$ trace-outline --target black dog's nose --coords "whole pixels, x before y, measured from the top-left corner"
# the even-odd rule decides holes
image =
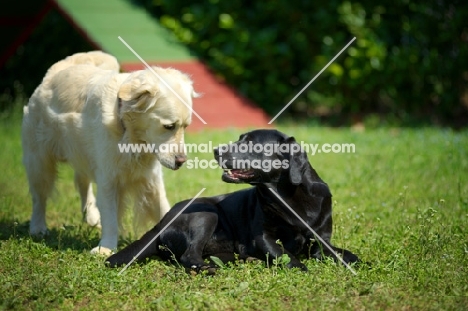
[[[215,158],[219,157],[219,148],[214,148],[214,154]]]
[[[182,166],[185,161],[186,163],[187,157],[184,155],[176,155],[175,158],[175,164],[177,167],[181,167]]]

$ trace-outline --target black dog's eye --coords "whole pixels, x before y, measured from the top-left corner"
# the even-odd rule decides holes
[[[175,128],[175,123],[172,123],[174,124],[163,125],[165,129],[170,130],[174,130]]]

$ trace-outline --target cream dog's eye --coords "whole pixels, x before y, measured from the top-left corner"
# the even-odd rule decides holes
[[[173,130],[175,129],[175,125],[174,123],[172,124],[164,125],[164,128],[168,130]]]

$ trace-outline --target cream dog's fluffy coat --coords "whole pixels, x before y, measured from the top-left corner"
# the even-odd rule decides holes
[[[117,247],[120,218],[124,209],[124,198],[131,194],[135,200],[135,220],[137,224],[150,220],[156,223],[170,209],[162,179],[161,164],[171,169],[178,169],[186,159],[183,148],[185,128],[191,123],[191,113],[192,97],[196,96],[191,81],[185,74],[173,69],[154,68],[156,75],[148,69],[129,73],[118,73],[119,65],[114,57],[98,51],[75,54],[55,64],[50,68],[25,107],[22,128],[23,162],[25,166],[29,183],[33,206],[29,232],[34,235],[47,233],[45,213],[46,202],[54,187],[57,162],[67,162],[75,169],[75,183],[81,198],[83,217],[89,225],[102,227],[102,236],[99,244],[91,252],[107,254]],[[121,153],[118,144],[154,144],[156,148],[162,144],[170,144],[175,147],[164,153]],[[92,181],[96,182],[98,189],[96,199],[93,194]],[[166,85],[178,93],[184,104]],[[160,76],[167,84],[160,82]]]

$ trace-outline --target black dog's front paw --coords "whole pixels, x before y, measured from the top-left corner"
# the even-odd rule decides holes
[[[293,262],[293,260],[286,265],[286,267],[291,269],[292,268],[298,268],[303,271],[306,272],[308,271],[308,268],[302,263],[298,261]]]
[[[200,273],[205,273],[208,275],[215,275],[216,273],[217,268],[206,264],[195,264],[188,267],[186,267],[185,270],[188,273],[192,275],[196,275]]]
[[[125,258],[121,258],[123,257],[121,255],[117,253],[112,255],[105,260],[105,265],[111,268],[117,268],[126,264],[130,261]]]
[[[343,250],[343,251],[342,259],[348,264],[355,263],[359,263],[362,261],[356,255],[351,252],[347,250]]]
[[[262,260],[258,258],[254,257],[250,257],[250,256],[244,259],[245,261],[245,262],[249,263],[253,263],[257,264],[262,262]]]

